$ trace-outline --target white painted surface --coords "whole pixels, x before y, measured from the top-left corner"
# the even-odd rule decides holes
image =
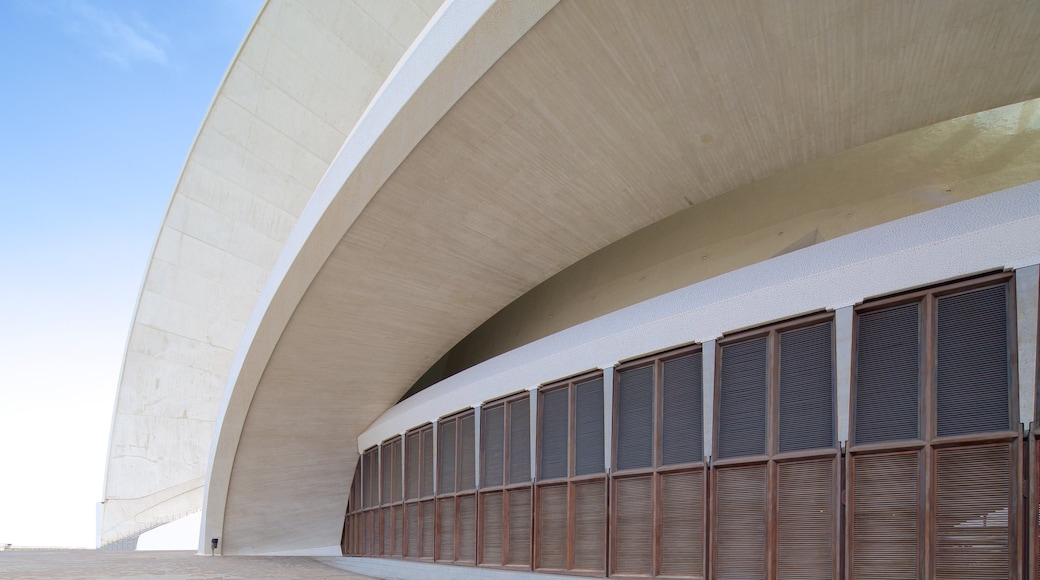
[[[1016,270],[1016,298],[1018,353],[1018,371],[1020,422],[1027,428],[1035,419],[1037,369],[1036,365],[1037,353],[1038,313],[1038,304],[1040,289],[1040,265],[1022,266]]]
[[[703,398],[702,413],[703,445],[703,456],[708,457],[713,456],[714,419],[715,371],[717,340],[712,339],[702,342],[702,394]]]
[[[835,338],[836,392],[837,435],[839,443],[848,442],[851,417],[851,394],[853,334],[853,317],[854,309],[852,305],[839,308],[835,310]]]
[[[1040,247],[1034,239],[1040,228],[1040,181],[907,217],[752,265],[609,314],[508,352],[442,381],[388,410],[357,439],[360,450],[408,427],[417,425],[453,410],[457,400],[492,399],[515,389],[515,385],[541,384],[588,369],[595,361],[624,359],[694,341],[696,337],[725,333],[839,305],[855,304],[865,298],[990,270],[1040,262]]]

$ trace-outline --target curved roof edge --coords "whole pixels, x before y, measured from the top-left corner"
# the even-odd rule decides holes
[[[255,306],[234,360],[217,418],[207,472],[199,553],[207,551],[209,538],[222,538],[228,491],[239,440],[255,390],[281,334],[300,300],[337,244],[389,176],[436,123],[505,52],[557,4],[558,0],[491,0],[471,1],[447,0],[399,62],[352,131],[305,208],[284,247]],[[330,545],[312,547],[339,551],[338,538],[330,538]]]

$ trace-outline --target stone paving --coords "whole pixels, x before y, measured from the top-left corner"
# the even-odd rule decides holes
[[[190,551],[158,551],[124,552],[83,550],[27,551],[0,551],[0,578],[5,580],[134,578],[139,579],[162,578],[166,580],[201,580],[222,579],[265,580],[284,579],[359,580],[370,578],[335,568],[312,558],[304,557],[281,557],[251,556],[220,557],[200,556]]]

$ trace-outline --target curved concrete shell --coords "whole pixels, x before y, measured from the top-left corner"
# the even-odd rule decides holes
[[[249,289],[225,298],[243,311],[230,322],[218,294],[181,277],[182,291],[205,302],[168,323],[227,324],[229,338],[213,366],[192,355],[176,361],[173,342],[144,343],[144,316],[166,233],[196,157],[204,164],[217,152],[193,151],[164,227],[131,338],[114,428],[102,538],[117,539],[133,533],[131,522],[197,507],[202,471],[207,470],[201,549],[218,537],[222,553],[338,554],[353,470],[362,449],[420,423],[493,397],[592,368],[612,366],[637,343],[649,351],[685,341],[706,341],[736,329],[818,309],[846,307],[869,295],[993,268],[1013,268],[1032,263],[1031,249],[1014,246],[950,268],[920,268],[929,280],[893,275],[862,291],[834,292],[834,303],[792,300],[744,310],[746,317],[703,317],[695,330],[641,340],[652,322],[630,322],[628,348],[610,348],[611,327],[652,300],[687,291],[688,312],[792,283],[776,267],[821,276],[841,268],[817,260],[891,260],[890,254],[846,254],[842,244],[875,239],[879,227],[934,233],[933,241],[910,240],[894,254],[976,233],[940,227],[939,221],[900,222],[926,210],[970,211],[972,199],[1040,178],[1040,56],[1040,5],[1034,2],[960,3],[704,2],[448,1],[372,89],[323,163],[285,168],[299,196]],[[145,406],[187,385],[194,398],[159,415],[164,422],[180,411],[198,415],[190,462],[183,459],[172,427],[150,423]],[[253,218],[234,209],[224,222],[195,216],[180,222],[230,242],[239,222]],[[270,2],[241,51],[245,55],[285,18]],[[245,179],[268,180],[257,165],[218,156]],[[212,126],[244,56],[238,57],[199,138]],[[1011,212],[1032,193],[973,201]],[[295,56],[326,62],[330,54],[286,41]],[[156,354],[149,375],[130,363],[147,347]],[[177,285],[155,288],[156,300],[175,300]],[[741,271],[763,276],[759,285],[734,284]],[[422,378],[433,387],[397,404]],[[317,90],[312,82],[288,78],[293,90]],[[120,457],[137,443],[145,451],[125,461]],[[155,376],[163,377],[162,390],[148,391]],[[605,334],[585,333],[597,319]],[[313,133],[300,130],[298,140],[309,144]],[[333,13],[354,5],[328,2]]]

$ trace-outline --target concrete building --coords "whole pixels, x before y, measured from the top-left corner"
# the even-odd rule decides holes
[[[146,529],[203,509],[200,551],[239,554],[364,555],[575,573],[731,577],[942,576],[965,558],[980,563],[973,576],[1034,577],[1037,573],[1036,345],[1040,210],[1040,2],[1022,1],[806,2],[509,0],[268,0],[232,65],[193,146],[158,238],[129,339],[114,419],[104,501],[99,508],[99,547],[127,547]],[[794,546],[790,526],[819,533]],[[955,494],[963,487],[987,501],[977,506]],[[964,473],[987,484],[977,489],[949,474]],[[784,495],[794,488],[818,490],[817,496]]]

